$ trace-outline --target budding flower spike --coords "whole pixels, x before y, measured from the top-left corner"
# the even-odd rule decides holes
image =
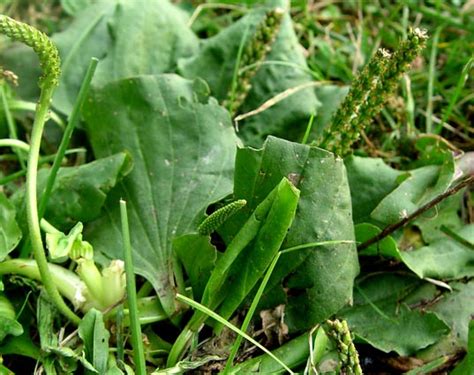
[[[246,200],[241,199],[233,202],[219,209],[214,212],[209,216],[199,225],[198,229],[198,233],[202,235],[209,235],[222,225],[226,221],[237,212],[241,209],[247,204]]]
[[[13,40],[21,42],[30,47],[34,50],[38,57],[43,73],[40,79],[39,87],[43,88],[46,86],[56,86],[59,84],[60,68],[60,60],[58,51],[56,47],[46,35],[33,27],[29,25],[15,20],[5,15],[0,15],[0,32]]]
[[[245,100],[252,87],[250,82],[257,72],[260,66],[270,51],[278,33],[284,13],[283,9],[279,8],[275,8],[267,12],[263,19],[258,26],[251,40],[246,43],[246,47],[241,56],[240,51],[237,60],[236,75],[230,91],[227,98],[222,105],[228,108],[231,114],[235,115]],[[243,44],[247,41],[243,40]]]
[[[361,133],[372,120],[382,109],[384,104],[396,89],[400,77],[408,70],[411,63],[426,45],[427,35],[426,31],[416,28],[409,31],[407,38],[393,54],[383,49],[378,50],[358,76],[344,100],[332,118],[331,124],[326,130],[323,137],[319,142],[319,146],[341,156],[347,156],[351,151],[352,144],[358,140]]]

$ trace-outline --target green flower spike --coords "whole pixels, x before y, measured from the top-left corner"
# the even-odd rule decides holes
[[[326,323],[329,325],[328,335],[334,339],[338,349],[338,353],[341,364],[340,370],[347,375],[363,375],[362,370],[360,365],[358,353],[352,341],[352,336],[347,323],[345,320],[340,321],[336,319],[333,321],[328,320]]]
[[[246,205],[247,201],[242,199],[233,202],[219,209],[214,212],[209,216],[199,225],[198,229],[198,233],[202,235],[209,235],[222,225],[223,223],[237,212]]]
[[[372,120],[381,110],[386,101],[396,89],[400,78],[408,69],[411,63],[425,46],[427,38],[426,32],[419,29],[409,30],[407,38],[392,55],[382,49],[378,50],[357,78],[345,99],[333,117],[330,127],[326,130],[323,139],[319,142],[319,146],[344,157],[350,153],[352,144],[357,141],[361,133]]]
[[[251,89],[251,80],[256,74],[260,66],[270,51],[278,33],[284,13],[283,9],[276,8],[269,11],[261,22],[257,27],[252,39],[248,42],[242,55],[239,65],[239,72],[236,80],[228,95],[227,99],[224,101],[223,105],[228,108],[231,114],[235,115],[241,105],[242,105]]]

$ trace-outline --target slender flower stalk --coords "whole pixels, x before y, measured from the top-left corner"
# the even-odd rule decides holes
[[[36,190],[37,180],[37,171],[42,135],[53,93],[59,82],[60,70],[60,60],[57,48],[45,34],[26,24],[14,20],[4,15],[0,15],[0,32],[14,40],[21,42],[31,47],[38,56],[42,71],[39,83],[41,92],[35,115],[31,137],[27,168],[26,195],[27,219],[33,251],[44,286],[49,296],[60,312],[75,324],[79,324],[80,318],[66,305],[59,292],[50,273],[41,235],[38,211]]]

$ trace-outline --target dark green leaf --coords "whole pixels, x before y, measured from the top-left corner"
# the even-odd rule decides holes
[[[221,233],[228,242],[237,231],[255,207],[278,183],[282,177],[288,177],[301,191],[300,199],[296,215],[282,248],[287,248],[308,243],[332,240],[354,240],[354,231],[351,217],[350,196],[343,162],[324,150],[269,137],[262,150],[240,149],[237,154],[234,193],[235,199],[246,199],[248,204],[227,223]],[[351,301],[353,281],[358,271],[358,264],[354,244],[336,244],[327,246],[300,250],[283,255],[277,265],[269,283],[270,287],[279,286],[266,294],[266,305],[285,303],[282,299],[275,300],[275,296],[284,296],[283,288],[288,288],[286,320],[291,329],[304,329],[324,320]],[[287,274],[292,274],[286,281],[282,281]]]
[[[167,0],[156,2],[145,0],[124,1],[116,0],[100,0],[76,14],[76,18],[69,28],[59,34],[54,35],[53,39],[58,46],[63,62],[62,82],[57,91],[53,104],[63,112],[70,113],[79,88],[91,57],[96,57],[101,59],[94,77],[93,85],[103,85],[113,80],[131,77],[142,74],[154,74],[173,71],[178,58],[191,55],[198,47],[198,40],[186,24],[186,14]]]
[[[45,212],[45,218],[52,224],[61,230],[67,231],[79,221],[86,223],[98,217],[105,202],[108,192],[131,170],[131,161],[129,155],[123,152],[76,167],[68,167],[60,168]],[[17,205],[22,207],[21,214],[22,222],[25,226],[26,216],[24,194],[24,189],[15,192],[14,200]],[[43,192],[49,172],[48,168],[39,171],[38,182],[38,193]]]
[[[15,219],[16,211],[14,205],[10,203],[6,196],[0,191],[0,261],[4,260],[7,255],[17,246],[22,237],[21,231]]]
[[[104,325],[102,313],[92,308],[84,317],[81,322],[78,329],[79,335],[84,343],[85,358],[90,362],[99,374],[104,374],[107,369],[108,354],[109,348],[108,341],[110,335]]]
[[[118,201],[121,197],[128,201],[131,238],[136,272],[147,278],[154,286],[167,313],[171,314],[175,311],[174,296],[174,281],[172,267],[172,242],[175,237],[193,231],[202,220],[205,208],[211,203],[230,193],[236,141],[228,113],[211,98],[206,97],[206,87],[202,81],[191,82],[174,75],[146,76],[116,82],[94,92],[85,110],[88,132],[96,157],[102,157],[127,149],[134,159],[134,168],[106,204],[106,214],[89,228],[91,241],[97,250],[112,258],[120,258],[122,245]]]
[[[202,294],[212,271],[214,269],[218,254],[214,246],[211,244],[208,236],[204,236],[197,234],[189,234],[176,238],[173,242],[173,248],[184,267],[187,275],[189,277],[193,292],[193,299],[199,301],[201,300]]]

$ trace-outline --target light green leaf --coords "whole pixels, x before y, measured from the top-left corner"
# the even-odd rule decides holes
[[[419,285],[419,281],[415,278],[387,273],[383,273],[366,278],[358,284],[354,292],[354,305],[341,311],[340,316],[348,321],[349,327],[359,340],[368,343],[374,347],[387,353],[393,351],[403,356],[411,355],[419,350],[436,342],[449,332],[449,327],[433,313],[428,313],[411,309],[402,300]]]
[[[384,198],[398,186],[397,179],[403,172],[395,170],[386,164],[379,158],[369,158],[352,156],[345,159],[344,162],[346,167],[349,184],[351,190],[352,204],[354,223],[360,223],[370,220],[370,214]]]
[[[417,250],[401,252],[403,262],[414,272],[421,278],[429,277],[439,279],[456,279],[474,276],[474,251],[447,236],[443,239],[437,240],[430,244]],[[468,241],[474,242],[474,223],[466,226],[456,233]]]
[[[13,306],[7,298],[2,294],[0,294],[0,343],[4,340],[6,336],[10,335],[17,336],[21,335],[23,332],[23,328],[21,324],[16,320],[16,314]]]
[[[0,261],[4,260],[7,255],[17,246],[22,237],[21,231],[15,219],[16,211],[14,206],[0,190]]]
[[[258,25],[263,19],[265,10],[261,7],[250,12],[214,37],[202,41],[201,51],[190,58],[179,61],[179,71],[183,76],[191,78],[200,77],[207,81],[211,89],[211,93],[221,102],[225,99],[231,87],[239,48],[246,29],[250,40]],[[291,19],[287,13],[284,18],[272,48],[266,59],[266,63],[260,67],[255,76],[251,81],[252,89],[239,112],[245,113],[255,109],[271,98],[284,91],[312,81],[312,77],[308,70],[305,59],[293,28]],[[288,97],[272,107],[257,115],[239,122],[239,135],[248,145],[260,147],[267,135],[288,136],[294,139],[300,139],[305,130],[309,118],[316,110],[319,104],[312,87],[307,87]],[[281,7],[285,8],[284,2],[279,1]]]
[[[390,236],[389,236],[359,252],[359,255],[370,256],[383,256],[397,259],[401,259],[400,252],[398,248],[395,240]],[[369,223],[362,223],[355,226],[356,239],[358,243],[362,243],[374,237],[380,233],[381,229],[374,225]]]
[[[228,113],[207,95],[207,86],[201,81],[192,82],[174,75],[144,76],[115,82],[95,91],[85,109],[88,133],[95,155],[102,157],[127,149],[134,161],[134,169],[108,199],[104,216],[89,227],[89,237],[95,249],[113,258],[121,258],[122,239],[118,201],[121,197],[128,202],[131,238],[136,272],[149,280],[154,286],[167,313],[171,314],[175,311],[172,242],[174,238],[195,230],[202,220],[205,208],[211,203],[227,195],[232,189],[232,177],[236,140]]]
[[[415,211],[420,207],[448,189],[453,180],[455,167],[453,158],[451,157],[444,162],[441,166],[432,165],[419,168],[408,172],[407,177],[400,185],[382,200],[372,212],[371,217],[385,224],[391,224],[400,220]],[[430,211],[427,215],[433,216]]]
[[[84,347],[85,357],[89,363],[91,363],[96,371],[100,374],[104,374],[107,369],[108,355],[109,348],[108,341],[110,335],[104,325],[102,313],[95,309],[91,309],[84,317],[81,322],[78,329],[79,335],[84,343]]]
[[[220,233],[228,243],[250,214],[268,193],[278,184],[282,177],[288,177],[301,192],[296,215],[282,248],[287,248],[308,243],[335,240],[354,240],[354,232],[351,216],[350,196],[343,162],[326,151],[316,148],[269,137],[261,150],[246,148],[238,150],[236,162],[234,199],[247,199],[247,205],[226,223]],[[306,329],[328,318],[343,306],[351,301],[353,281],[358,272],[358,263],[354,244],[346,243],[301,250],[282,255],[269,282],[269,287],[276,287],[268,290],[262,302],[266,306],[288,302],[285,314],[286,322],[292,330]],[[286,298],[283,288],[288,292]],[[281,282],[289,274],[289,278]]]

